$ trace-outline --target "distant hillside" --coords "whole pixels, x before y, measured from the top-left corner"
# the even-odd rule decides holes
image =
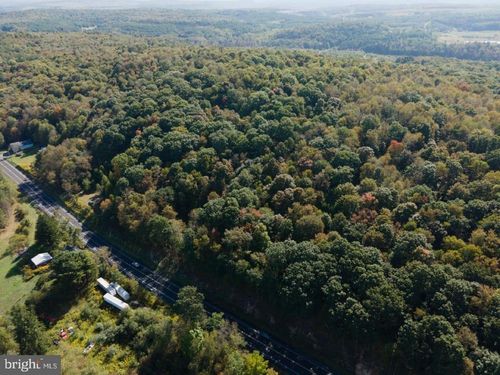
[[[372,7],[337,8],[322,12],[316,11],[287,12],[274,10],[173,10],[166,9],[102,10],[32,10],[0,13],[0,31],[123,33],[135,35],[164,37],[173,42],[184,42],[201,45],[252,47],[258,46],[326,50],[357,50],[365,52],[390,55],[437,56],[479,60],[500,60],[500,43],[482,38],[480,32],[500,31],[500,8],[477,9],[444,7],[413,9],[409,7],[402,9],[387,7],[380,8]],[[461,33],[459,38],[454,35],[457,31]]]

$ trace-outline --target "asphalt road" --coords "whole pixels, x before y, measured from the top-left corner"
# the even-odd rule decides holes
[[[0,171],[17,185],[20,192],[29,198],[31,204],[41,211],[49,215],[56,215],[67,222],[71,226],[80,230],[82,239],[92,251],[104,246],[110,248],[111,258],[122,272],[132,278],[137,279],[140,284],[169,303],[175,302],[180,287],[170,280],[145,266],[132,258],[119,248],[86,227],[74,216],[47,194],[33,181],[0,156]],[[296,350],[262,330],[257,329],[246,322],[206,301],[205,308],[208,312],[222,312],[227,320],[236,323],[240,332],[245,338],[249,349],[261,352],[274,368],[285,374],[292,374],[303,375],[307,374],[328,375],[333,375],[330,369],[321,363]]]

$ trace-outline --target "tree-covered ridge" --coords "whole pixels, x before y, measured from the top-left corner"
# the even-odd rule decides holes
[[[440,33],[460,31],[489,31],[493,33],[500,29],[499,16],[499,7],[472,9],[468,7],[402,8],[394,7],[378,8],[364,5],[359,7],[337,8],[321,11],[289,12],[269,9],[251,10],[174,10],[170,9],[96,10],[66,10],[62,9],[32,10],[0,13],[0,32],[68,32],[115,33],[143,36],[160,36],[174,42],[230,47],[277,47],[325,50],[352,50],[391,55],[430,56],[454,57],[464,59],[498,61],[500,57],[500,46],[496,40],[480,39],[466,44],[454,39],[450,42],[442,42],[439,38]]]
[[[499,61],[500,57],[500,47],[495,43],[444,43],[436,39],[436,31],[426,29],[422,27],[396,28],[392,25],[375,22],[358,22],[335,24],[324,24],[288,29],[276,32],[266,45],[276,47],[301,48],[321,50],[354,50],[386,55],[433,56],[452,57],[462,59]]]
[[[102,199],[95,207],[95,217],[107,224],[113,223],[166,267],[178,262],[184,268],[204,269],[247,289],[278,311],[283,325],[296,319],[315,322],[310,338],[340,343],[350,354],[326,345],[321,348],[350,370],[362,355],[364,361],[385,371],[390,365],[411,373],[455,374],[464,373],[494,374],[499,364],[500,295],[498,291],[500,118],[498,64],[470,63],[438,59],[388,60],[261,49],[227,49],[164,45],[163,40],[74,34],[2,34],[1,82],[3,133],[8,142],[29,136],[45,148],[35,162],[38,179],[69,194],[98,191]]]

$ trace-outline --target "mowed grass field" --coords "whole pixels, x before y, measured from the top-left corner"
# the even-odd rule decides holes
[[[12,306],[19,301],[23,301],[34,287],[36,283],[37,276],[28,281],[24,281],[22,273],[15,256],[7,253],[10,238],[14,235],[18,223],[15,221],[14,214],[12,214],[7,227],[0,231],[0,316],[6,314]],[[20,207],[26,211],[28,219],[31,223],[29,237],[29,244],[34,243],[34,230],[37,218],[36,210],[27,204],[21,203],[17,203],[16,207]]]
[[[36,159],[36,155],[38,151],[38,147],[28,151],[20,155],[13,156],[10,160],[11,162],[23,170],[29,173],[33,172],[32,171],[32,167]]]
[[[439,34],[437,38],[439,42],[448,43],[465,43],[478,42],[483,43],[487,42],[494,43],[500,43],[500,31],[466,31],[462,32],[456,31],[445,33]]]

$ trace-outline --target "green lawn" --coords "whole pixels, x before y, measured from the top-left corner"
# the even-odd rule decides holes
[[[463,32],[455,31],[438,34],[438,41],[446,43],[456,43],[479,42],[484,42],[488,41],[497,43],[500,42],[500,31],[488,30],[484,31],[461,31]]]
[[[89,207],[89,203],[88,205],[90,199],[95,197],[98,194],[96,193],[92,193],[90,194],[85,194],[78,197],[77,200],[78,204],[82,207]]]
[[[7,228],[0,232],[0,283],[1,287],[0,300],[0,315],[4,315],[16,302],[24,300],[34,287],[37,276],[26,282],[23,279],[21,269],[19,265],[20,261],[15,259],[15,256],[6,254],[6,252],[10,238],[14,235],[17,224],[12,218]],[[18,205],[27,211],[29,220],[32,223],[29,237],[30,245],[34,240],[34,231],[37,215],[36,211],[30,206],[26,204],[20,204]]]
[[[39,149],[38,148],[34,148],[32,149],[27,151],[20,155],[12,156],[14,157],[10,158],[11,163],[12,163],[28,173],[32,173],[32,166],[34,163],[36,159],[36,155]]]

